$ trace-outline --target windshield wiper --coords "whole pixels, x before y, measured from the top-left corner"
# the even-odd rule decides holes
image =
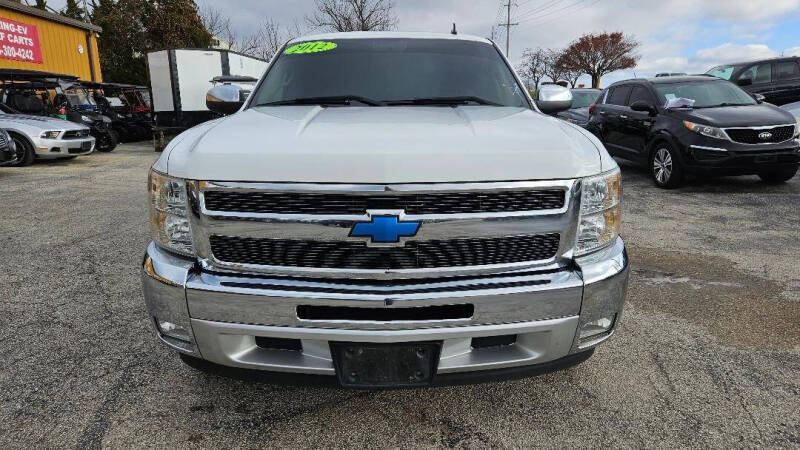
[[[457,105],[471,103],[475,103],[480,105],[499,106],[503,106],[501,104],[478,97],[474,96],[454,96],[450,97],[436,97],[418,98],[399,100],[390,100],[385,102],[385,104],[390,106],[409,105]]]
[[[383,102],[356,95],[342,95],[338,96],[325,96],[298,98],[262,103],[255,106],[270,106],[293,105],[309,105],[318,104],[322,105],[333,104],[339,104],[350,105],[353,101],[365,104],[371,106],[382,106]]]

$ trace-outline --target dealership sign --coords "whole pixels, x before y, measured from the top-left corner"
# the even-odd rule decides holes
[[[38,31],[36,26],[29,25],[0,17],[0,59],[6,59],[15,60],[33,63],[43,63]]]

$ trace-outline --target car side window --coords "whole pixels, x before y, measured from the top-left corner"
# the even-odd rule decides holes
[[[785,61],[777,63],[776,72],[777,72],[776,77],[778,80],[782,80],[795,79],[800,78],[800,67],[796,61]]]
[[[748,68],[739,76],[739,80],[747,79],[751,79],[753,84],[767,83],[772,81],[772,67],[771,63],[764,63],[755,65]]]
[[[631,90],[631,86],[619,86],[613,88],[607,98],[606,104],[624,106],[626,106],[626,102],[629,94]]]
[[[650,105],[654,105],[653,97],[649,91],[644,87],[642,86],[635,86],[632,91],[629,99],[627,105],[629,106],[638,101],[642,101]]]

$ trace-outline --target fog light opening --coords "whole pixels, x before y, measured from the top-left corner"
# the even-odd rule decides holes
[[[191,332],[182,326],[166,320],[155,318],[156,326],[158,330],[162,335],[175,339],[187,342],[191,342]]]
[[[275,338],[269,337],[255,336],[255,344],[260,348],[272,350],[302,351],[302,345],[301,340],[297,339]]]
[[[602,335],[609,333],[615,323],[617,315],[616,314],[610,317],[603,317],[587,323],[582,326],[579,335],[579,340],[582,342],[600,337]]]

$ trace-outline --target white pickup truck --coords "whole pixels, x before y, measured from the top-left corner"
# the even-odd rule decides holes
[[[281,50],[248,98],[234,85],[218,85],[207,94],[209,108],[229,116],[194,127],[174,139],[153,166],[149,178],[152,238],[143,261],[143,286],[148,312],[159,337],[193,367],[238,375],[285,373],[327,376],[344,386],[362,388],[428,385],[476,379],[530,375],[579,363],[590,356],[595,346],[609,338],[620,322],[630,266],[620,233],[620,169],[597,139],[579,127],[544,114],[569,108],[572,94],[557,85],[540,89],[536,104],[498,48],[485,38],[440,34],[359,32],[318,35],[292,40]]]

